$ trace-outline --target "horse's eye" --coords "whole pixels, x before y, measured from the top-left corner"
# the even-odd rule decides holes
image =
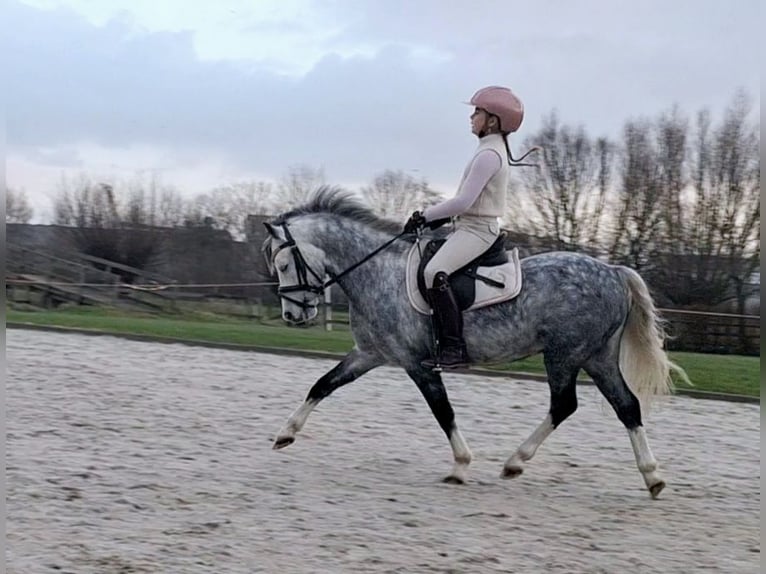
[[[278,266],[278,271],[283,272],[285,272],[287,269],[288,268],[288,264],[283,264]]]

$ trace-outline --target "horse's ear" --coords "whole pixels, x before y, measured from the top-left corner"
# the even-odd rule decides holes
[[[280,238],[278,233],[274,226],[270,223],[266,221],[262,222],[266,228],[268,233],[273,237],[278,239]]]
[[[267,268],[269,275],[273,275],[274,271],[274,266],[272,260],[271,237],[267,237],[263,242],[261,248],[261,252],[264,258]],[[267,225],[270,234],[274,230]]]

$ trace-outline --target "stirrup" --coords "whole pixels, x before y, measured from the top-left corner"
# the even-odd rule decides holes
[[[435,358],[429,358],[422,361],[421,365],[434,371],[439,372],[445,369],[456,369],[470,367],[470,360],[464,346],[457,346],[443,349]]]
[[[466,362],[445,364],[442,363],[437,360],[435,361],[432,359],[426,359],[419,364],[424,367],[428,368],[434,372],[442,372],[443,370],[447,370],[467,368],[470,366],[470,362]]]

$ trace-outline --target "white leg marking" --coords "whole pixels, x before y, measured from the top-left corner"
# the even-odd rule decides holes
[[[452,473],[444,479],[448,482],[461,484],[465,483],[467,470],[472,458],[472,454],[465,440],[457,426],[453,424],[450,439],[450,444],[453,451],[454,465]]]
[[[307,400],[295,411],[291,414],[283,427],[279,432],[272,448],[276,449],[282,448],[294,442],[296,433],[300,431],[304,425],[309,415],[313,410],[318,402]]]
[[[552,421],[552,417],[549,413],[544,420],[505,463],[501,476],[505,478],[513,478],[520,475],[523,471],[523,463],[531,459],[538,448],[553,431],[554,427]]]
[[[642,425],[628,431],[628,432],[638,468],[642,474],[646,485],[650,492],[653,498],[657,497],[665,484],[658,471],[658,464],[649,446],[645,431]]]

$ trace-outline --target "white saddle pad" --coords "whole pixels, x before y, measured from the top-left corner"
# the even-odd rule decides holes
[[[477,274],[486,277],[503,284],[503,288],[494,287],[476,278],[474,303],[466,311],[477,309],[505,301],[514,298],[520,291],[522,284],[521,270],[518,252],[518,247],[508,251],[508,262],[499,266],[485,267],[477,267]],[[408,297],[413,308],[420,313],[428,315],[432,312],[430,306],[420,293],[417,283],[417,271],[421,257],[417,241],[410,250],[407,261],[406,278],[406,286]]]

